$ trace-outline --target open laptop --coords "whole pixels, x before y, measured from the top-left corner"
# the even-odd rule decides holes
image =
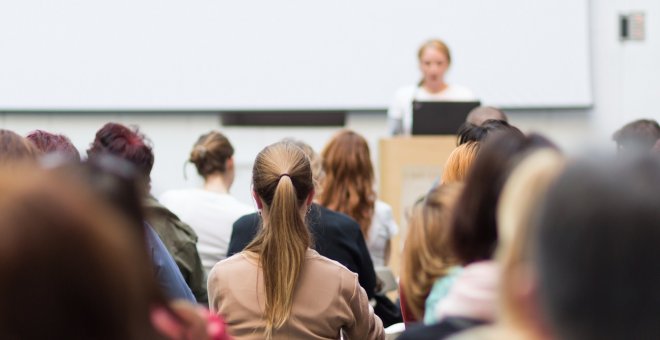
[[[459,102],[441,101],[413,101],[413,116],[411,135],[455,135],[460,127],[464,122],[469,112],[476,107],[480,105],[480,101],[472,101],[468,102],[464,101]]]

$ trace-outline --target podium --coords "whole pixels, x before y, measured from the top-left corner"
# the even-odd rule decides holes
[[[397,277],[401,258],[401,252],[407,229],[407,219],[416,200],[428,193],[434,183],[439,180],[445,163],[449,155],[456,148],[456,135],[443,135],[441,136],[404,136],[381,139],[379,143],[379,188],[378,195],[381,200],[391,205],[393,210],[393,214],[399,226],[399,233],[391,241],[391,252],[389,265]]]

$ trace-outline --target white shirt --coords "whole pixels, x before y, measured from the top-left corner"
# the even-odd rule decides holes
[[[173,190],[163,193],[159,201],[178,216],[181,220],[189,225],[198,235],[197,248],[204,268],[207,274],[217,262],[226,258],[233,225],[238,218],[254,212],[254,208],[239,201],[228,194],[222,194],[200,189],[185,189],[181,190]]]
[[[391,206],[379,200],[375,201],[375,210],[369,231],[369,235],[366,241],[368,249],[370,253],[374,267],[381,266],[386,266],[385,259],[385,249],[390,240],[398,231],[398,227],[393,217]]]
[[[401,133],[405,135],[410,135],[412,126],[412,104],[413,100],[422,101],[476,101],[477,99],[473,92],[465,87],[458,85],[448,85],[444,90],[438,93],[430,93],[424,87],[418,86],[407,86],[400,89],[396,92],[394,101],[388,111],[388,122],[391,135]],[[402,128],[402,132],[398,131]]]

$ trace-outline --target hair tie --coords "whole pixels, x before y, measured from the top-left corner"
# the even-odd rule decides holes
[[[283,176],[289,177],[291,180],[291,176],[287,173],[283,173],[285,174],[281,174],[278,178],[278,182]]]

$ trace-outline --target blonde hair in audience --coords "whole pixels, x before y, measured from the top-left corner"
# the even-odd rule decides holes
[[[414,205],[402,256],[401,273],[400,279],[408,307],[418,320],[423,318],[425,301],[436,279],[445,276],[450,268],[456,264],[448,250],[447,241],[448,224],[450,223],[453,207],[463,187],[461,183],[444,184],[432,190],[423,200]]]
[[[322,152],[322,162],[325,175],[319,200],[320,204],[332,210],[344,213],[357,221],[365,238],[368,239],[369,232],[375,207],[376,195],[374,188],[374,172],[367,141],[359,134],[350,130],[342,130],[335,135],[325,147]]]
[[[480,149],[480,142],[476,141],[471,141],[460,145],[452,151],[447,160],[441,177],[441,183],[463,182],[467,176],[468,172],[475,160]]]
[[[530,319],[529,312],[520,300],[520,281],[527,259],[527,246],[525,242],[534,212],[550,185],[563,169],[565,164],[564,158],[556,150],[544,149],[535,152],[525,158],[514,170],[509,177],[502,191],[497,214],[499,230],[499,243],[496,257],[501,266],[500,302],[501,312],[501,321],[506,325],[519,330],[524,330]]]
[[[272,338],[273,332],[284,325],[290,316],[292,307],[294,290],[303,264],[306,251],[311,244],[311,237],[304,220],[306,202],[313,191],[313,180],[308,158],[299,147],[291,143],[281,142],[267,147],[258,154],[253,169],[253,189],[262,204],[263,227],[255,239],[245,249],[257,254],[263,275],[265,294],[266,298],[264,315],[266,323],[265,335],[268,339]]]

